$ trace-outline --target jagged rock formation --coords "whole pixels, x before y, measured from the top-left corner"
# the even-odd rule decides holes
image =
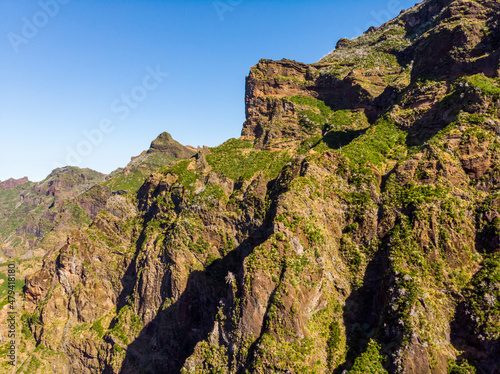
[[[428,0],[354,40],[340,40],[335,50],[315,65],[264,60],[253,68],[247,80],[247,119],[240,139],[232,139],[217,148],[201,148],[195,156],[159,170],[146,179],[135,196],[116,194],[117,202],[98,210],[89,228],[73,231],[61,249],[46,257],[42,269],[27,279],[20,373],[343,373],[498,373],[500,369],[500,195],[500,130],[499,23],[500,4],[496,1]]]

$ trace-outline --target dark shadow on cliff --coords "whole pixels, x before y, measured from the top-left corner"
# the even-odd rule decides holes
[[[335,149],[339,149],[344,146],[348,145],[350,143],[365,132],[365,130],[349,130],[345,131],[331,131],[326,134],[322,139],[330,148]]]
[[[136,249],[133,257],[131,262],[128,266],[121,280],[122,286],[122,291],[117,299],[117,310],[121,309],[126,305],[128,297],[133,290],[137,278],[136,263],[138,255],[140,252],[143,244],[145,240],[145,230],[148,221],[146,220],[143,224],[142,230],[140,235],[136,242]],[[112,324],[109,328],[113,328]]]
[[[457,304],[454,318],[450,325],[450,340],[452,344],[461,354],[457,357],[457,361],[466,360],[476,367],[478,374],[496,374],[500,373],[500,339],[490,340],[483,337],[479,332],[475,331],[475,324],[472,320],[471,308],[466,301],[462,301]]]
[[[138,373],[179,373],[187,358],[192,355],[197,344],[207,339],[214,328],[219,307],[224,306],[228,301],[228,292],[231,287],[226,281],[229,272],[240,275],[245,258],[252,253],[253,249],[267,240],[273,231],[272,222],[276,214],[276,206],[277,196],[286,190],[286,181],[280,183],[279,178],[267,184],[267,198],[273,202],[267,210],[264,218],[261,224],[257,226],[250,224],[248,231],[248,238],[222,258],[214,261],[202,271],[194,271],[190,273],[185,289],[172,305],[165,305],[165,301],[174,296],[165,285],[171,285],[171,272],[166,272],[162,282],[161,298],[163,307],[152,320],[142,330],[139,335],[126,349],[126,355],[120,371],[121,374]],[[126,282],[130,285],[127,291],[123,291],[119,302],[124,303],[134,290],[134,285],[141,281],[140,277],[135,270],[129,270],[126,275],[132,278]],[[167,266],[169,258],[161,260]],[[135,260],[129,268],[136,268]],[[142,244],[138,243],[138,254]]]
[[[500,57],[500,24],[492,19],[487,24],[491,32],[483,38],[481,43],[477,44],[475,48],[468,52],[469,58],[465,61],[459,62],[451,58],[448,50],[444,55],[446,59],[439,68],[422,57],[422,72],[417,67],[412,70],[412,82],[425,79],[432,81],[446,81],[450,83],[455,79],[460,77],[483,73],[486,77],[494,77],[498,75],[498,61]],[[448,125],[457,120],[460,112],[476,113],[482,111],[482,97],[472,92],[466,86],[462,88],[455,87],[455,91],[450,93],[441,100],[433,104],[426,111],[423,116],[415,120],[407,129],[408,133],[407,145],[421,145],[429,140]],[[454,31],[450,31],[449,42],[453,40]]]
[[[386,302],[386,286],[387,253],[385,249],[381,249],[375,253],[373,258],[367,266],[363,279],[363,284],[360,288],[353,290],[346,300],[343,315],[344,322],[346,330],[346,341],[348,349],[345,362],[334,370],[333,374],[339,374],[346,370],[351,369],[355,359],[366,350],[370,339],[372,338],[376,339],[377,330],[383,313],[383,309]]]
[[[256,353],[262,338],[265,333],[270,331],[267,327],[269,320],[268,313],[273,304],[276,302],[276,296],[277,292],[281,285],[283,281],[286,269],[285,266],[282,266],[278,283],[271,293],[269,297],[264,315],[265,316],[260,333],[257,339],[255,339],[248,349],[247,357],[244,364],[240,366],[236,373],[239,374],[246,374],[251,370],[252,364],[255,358]]]
[[[456,92],[451,95],[442,101],[439,101],[431,105],[422,116],[415,121],[408,127],[404,128],[408,133],[406,144],[409,146],[420,146],[432,139],[437,133],[446,127],[452,122],[456,120],[461,109],[461,104],[458,100],[460,99],[460,93]]]
[[[471,301],[476,298],[481,298],[485,296],[481,293],[477,294],[471,294],[471,289],[467,286],[460,295],[454,295],[456,299],[456,306],[453,320],[450,324],[450,343],[461,353],[457,358],[457,363],[464,359],[476,367],[478,374],[500,374],[500,339],[486,339],[485,334],[474,320],[475,314]],[[491,256],[498,250],[499,240],[499,236],[494,224],[490,222],[491,223],[481,228],[479,223],[477,223],[477,233],[475,241],[476,251],[486,256]],[[480,274],[484,268],[484,263],[482,263],[480,268],[469,281],[469,285],[479,284]],[[484,211],[482,218],[487,221],[487,216]],[[486,312],[483,308],[482,306],[482,312]]]
[[[158,212],[158,207],[148,207],[144,200],[147,195],[148,187],[145,183],[137,193],[137,197],[139,200],[138,209],[144,211],[148,209],[144,217],[140,234],[135,243],[135,252],[130,263],[121,279],[122,289],[116,303],[118,311],[126,305],[138,279],[137,268],[137,259],[142,249],[146,236],[146,229],[149,223],[155,216]],[[178,193],[182,194],[183,191],[179,192],[179,188],[173,188],[172,199],[174,203],[176,214],[179,214],[181,210],[180,206],[181,202],[181,197],[179,197]],[[112,321],[109,328],[113,328],[116,321]],[[163,294],[162,296],[163,300],[165,297]]]
[[[135,341],[127,347],[127,353],[121,369],[120,373],[179,373],[186,359],[192,354],[197,343],[207,339],[214,326],[218,307],[226,298],[229,287],[224,280],[229,271],[237,275],[246,256],[250,254],[253,248],[265,241],[266,237],[255,236],[248,239],[223,258],[215,261],[202,271],[195,271],[190,274],[184,291],[175,303],[160,311],[151,322],[145,326]],[[162,283],[169,282],[169,279],[164,279]]]

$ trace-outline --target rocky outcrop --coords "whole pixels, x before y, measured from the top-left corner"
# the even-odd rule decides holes
[[[358,82],[354,72],[342,79],[336,77],[321,75],[321,71],[332,65],[320,63],[308,65],[285,59],[281,61],[262,60],[251,69],[250,74],[246,79],[246,120],[243,126],[242,135],[257,138],[264,145],[293,140],[301,140],[322,133],[328,123],[315,123],[311,126],[307,126],[303,121],[307,117],[303,114],[305,107],[289,98],[306,97],[322,101],[333,110],[347,109],[360,110],[373,120],[384,111],[387,107],[380,96],[383,92],[371,93]]]
[[[27,301],[28,301],[28,305],[35,305],[43,298],[47,295],[47,292],[51,282],[51,274],[46,270],[42,270],[26,278],[24,294]]]
[[[430,21],[428,16],[423,17],[428,23],[440,25],[440,27],[432,27],[424,34],[418,38],[413,46],[411,52],[414,65],[412,73],[414,78],[427,79],[452,79],[466,74],[470,75],[480,73],[493,77],[498,74],[498,66],[500,54],[499,24],[497,15],[500,10],[500,3],[493,1],[472,2],[468,1],[448,1],[441,2],[440,6],[445,5],[439,13],[434,12],[436,5],[432,2],[427,2],[416,15],[422,18],[422,13],[435,14]],[[415,17],[410,15],[409,18],[402,17],[403,20],[412,21],[417,25],[423,22],[413,21]],[[465,23],[455,23],[460,20],[466,20]],[[432,50],[432,54],[422,54]]]

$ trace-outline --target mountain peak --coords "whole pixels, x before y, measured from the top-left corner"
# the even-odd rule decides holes
[[[174,140],[173,139],[170,133],[166,132],[162,132],[154,141],[153,139],[152,145],[156,143],[170,142]]]
[[[177,158],[186,158],[192,156],[192,151],[187,148],[172,138],[172,136],[167,132],[163,132],[154,140],[152,142],[148,151],[148,153],[158,152],[167,153]]]

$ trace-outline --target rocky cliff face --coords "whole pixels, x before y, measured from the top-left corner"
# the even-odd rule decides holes
[[[317,63],[308,65],[285,59],[281,61],[262,60],[252,68],[246,82],[246,121],[241,135],[260,138],[262,144],[272,147],[283,143],[287,144],[323,133],[338,124],[338,119],[329,115],[327,108],[320,107],[311,108],[311,99],[318,99],[333,111],[347,110],[363,113],[370,123],[374,123],[384,113],[395,104],[411,83],[420,80],[450,81],[465,74],[472,75],[480,72],[490,77],[498,76],[499,44],[499,22],[496,13],[498,5],[495,1],[479,3],[468,1],[425,1],[379,28],[372,28],[360,37],[353,40],[341,39],[337,44],[336,49]]]
[[[241,139],[232,139],[218,147],[200,149],[195,156],[158,170],[143,183],[136,195],[117,194],[97,211],[88,228],[73,231],[62,248],[45,257],[42,269],[26,279],[23,339],[20,348],[21,372],[153,373],[498,373],[500,352],[500,197],[500,150],[499,3],[495,1],[429,0],[353,40],[340,40],[336,49],[316,64],[264,60],[252,68],[247,80],[246,117]]]

